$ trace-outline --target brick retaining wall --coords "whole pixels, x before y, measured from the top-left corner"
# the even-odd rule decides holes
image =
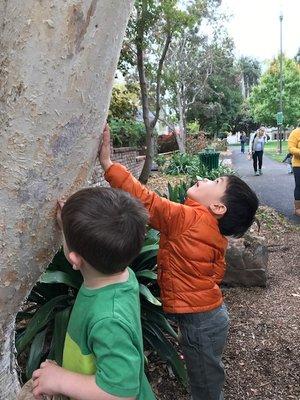
[[[117,148],[112,150],[112,160],[120,163],[127,167],[133,174],[137,179],[142,171],[143,166],[145,157],[143,156],[139,156],[139,152],[137,148],[127,147]],[[108,186],[103,176],[103,171],[100,165],[96,164],[90,183],[93,185],[102,186]]]

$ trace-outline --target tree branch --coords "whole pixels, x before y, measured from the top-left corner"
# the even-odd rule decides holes
[[[169,28],[168,32],[163,51],[160,59],[159,62],[157,73],[156,86],[156,109],[154,118],[151,123],[152,127],[154,128],[158,120],[160,111],[160,101],[161,85],[162,71],[164,62],[172,39],[172,35]]]
[[[207,69],[205,78],[203,82],[203,84],[195,93],[191,101],[189,101],[186,105],[186,107],[188,107],[194,103],[198,94],[201,92],[206,84],[207,81],[212,72],[212,67],[211,64],[209,69]]]
[[[136,46],[137,52],[136,50],[137,60],[137,66],[139,77],[142,103],[143,113],[143,119],[146,127],[150,128],[149,105],[148,90],[145,72],[144,55],[143,47],[144,35],[145,31],[144,30],[144,25],[143,21],[146,10],[146,5],[145,0],[142,5],[142,10],[137,10],[137,29]]]

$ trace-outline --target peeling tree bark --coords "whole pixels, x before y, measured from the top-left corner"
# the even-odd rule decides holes
[[[19,387],[15,366],[14,347],[14,325],[15,317],[21,305],[59,247],[60,241],[55,225],[55,209],[57,199],[73,192],[85,184],[89,176],[96,157],[100,131],[106,117],[117,60],[133,0],[25,0],[0,0],[0,27],[1,31],[0,48],[0,389],[0,400],[14,400]]]

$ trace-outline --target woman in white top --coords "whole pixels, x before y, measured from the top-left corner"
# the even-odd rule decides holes
[[[265,132],[265,129],[261,127],[258,131],[250,136],[249,149],[249,153],[252,157],[253,161],[254,174],[257,176],[262,175],[263,154],[264,150],[264,146],[267,140],[267,136]]]

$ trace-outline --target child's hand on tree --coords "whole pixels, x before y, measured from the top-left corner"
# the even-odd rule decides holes
[[[35,400],[42,400],[45,395],[51,396],[61,394],[60,389],[60,384],[64,370],[64,369],[58,366],[55,362],[50,360],[47,360],[41,364],[39,369],[35,371],[32,376],[33,380],[33,395]]]
[[[104,171],[108,170],[113,163],[112,162],[110,156],[111,158],[110,143],[110,132],[108,124],[106,122],[106,124],[103,131],[102,138],[102,142],[99,149],[99,160],[101,165],[104,170]]]
[[[62,223],[61,212],[63,207],[65,203],[65,201],[61,200],[60,199],[57,203],[57,215],[56,213],[57,219],[57,223],[60,229],[62,230]]]

